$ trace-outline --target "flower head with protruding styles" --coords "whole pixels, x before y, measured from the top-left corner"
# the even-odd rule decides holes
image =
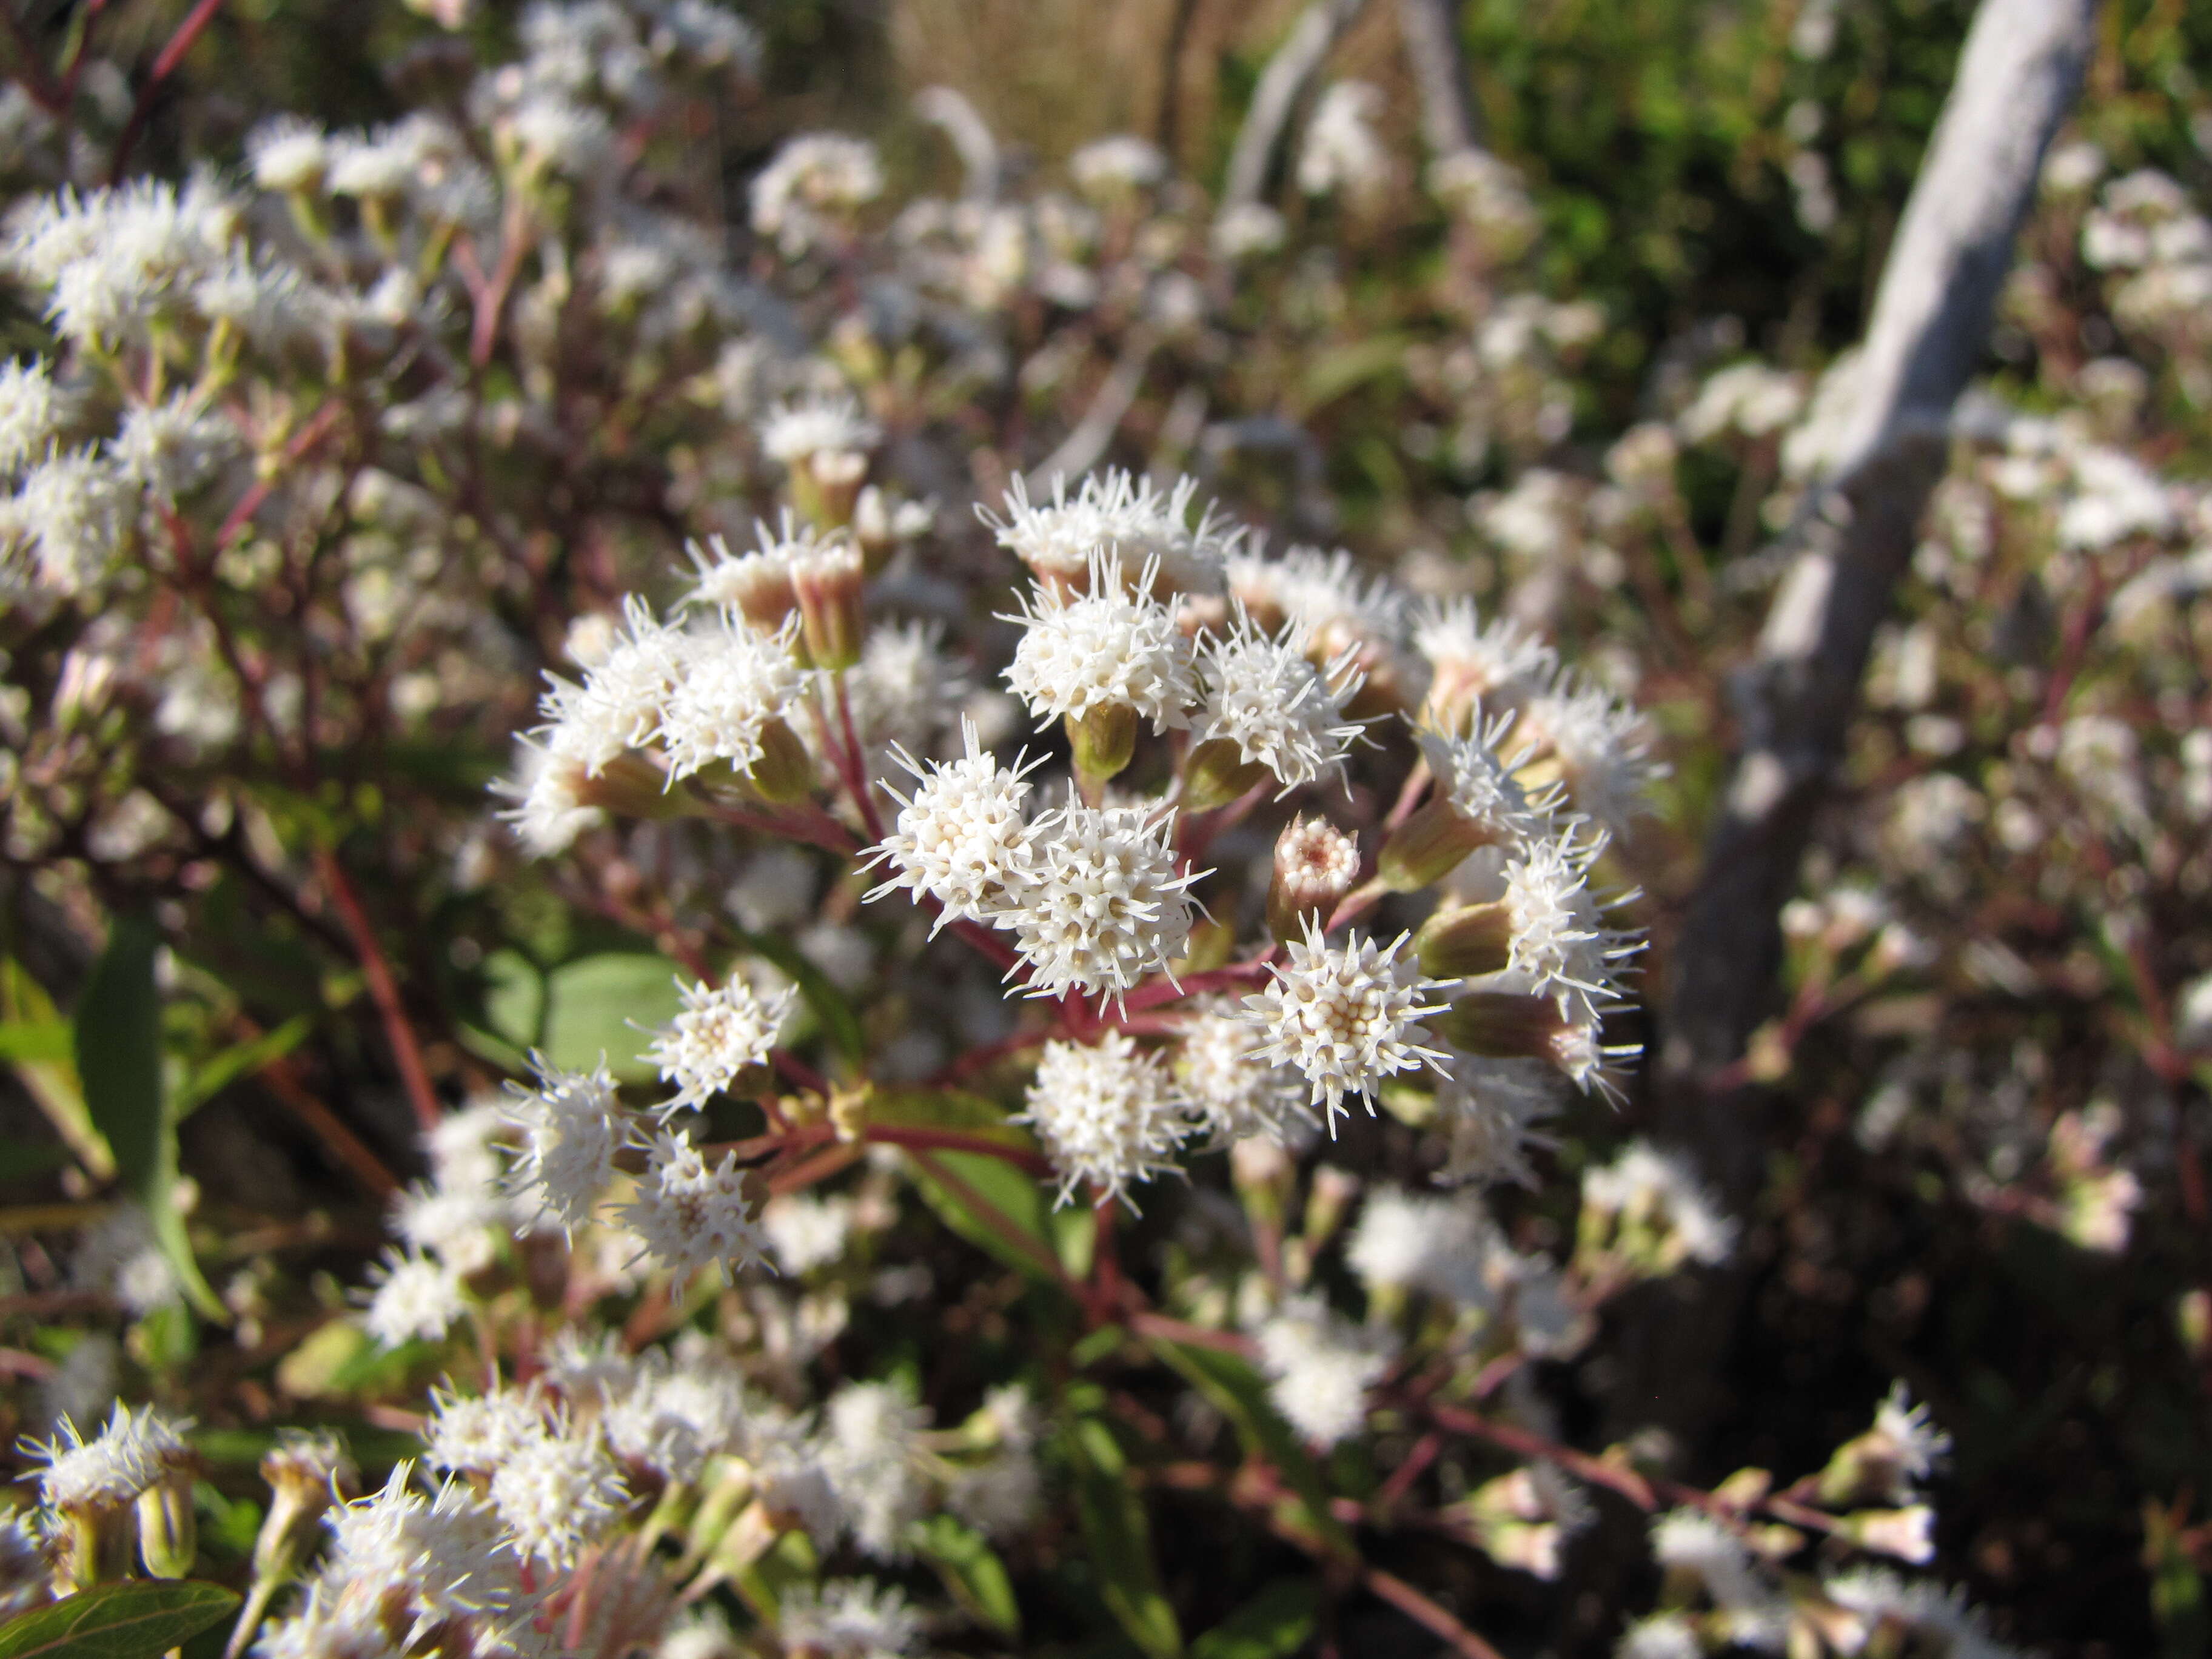
[[[362,1318],[362,1329],[385,1347],[396,1347],[411,1340],[435,1341],[442,1339],[465,1310],[466,1304],[459,1273],[446,1262],[416,1251],[403,1253],[391,1252],[373,1273],[373,1283]]]
[[[656,1036],[646,1057],[655,1062],[663,1080],[677,1085],[678,1092],[661,1107],[663,1114],[703,1104],[711,1096],[729,1088],[746,1070],[766,1063],[798,994],[787,987],[763,999],[742,974],[732,973],[718,988],[702,982],[686,986],[678,981],[683,1008]]]
[[[1129,1203],[1128,1188],[1173,1166],[1173,1152],[1189,1128],[1187,1106],[1160,1055],[1142,1051],[1125,1032],[1109,1032],[1097,1045],[1057,1041],[1046,1044],[1018,1121],[1030,1124],[1060,1178],[1060,1202],[1067,1202],[1081,1187]]]
[[[514,776],[494,785],[494,790],[516,804],[500,812],[529,854],[549,858],[567,850],[580,835],[600,826],[607,819],[605,809],[591,799],[595,747],[578,728],[556,724],[539,738],[518,738],[519,760]]]
[[[1548,644],[1510,617],[1498,617],[1483,625],[1473,600],[1462,599],[1431,605],[1418,617],[1413,632],[1413,647],[1430,666],[1431,677],[1425,712],[1441,730],[1461,730],[1480,706],[1510,709],[1543,688],[1557,668],[1557,653]]]
[[[684,778],[720,762],[739,774],[750,772],[765,754],[763,734],[771,721],[781,719],[799,693],[800,674],[791,651],[792,624],[775,635],[765,635],[726,614],[720,624],[685,637],[682,677],[669,687],[657,713],[653,733],[667,756],[670,781]]]
[[[1148,973],[1166,970],[1187,948],[1194,904],[1186,890],[1205,872],[1179,872],[1174,846],[1174,814],[1145,807],[1093,807],[1073,801],[1042,817],[1034,825],[994,922],[1012,933],[1029,969],[1028,994],[1054,997],[1070,989],[1118,998],[1134,988]]]
[[[871,855],[870,864],[888,862],[895,873],[866,896],[871,901],[901,888],[933,899],[942,907],[935,928],[952,921],[987,921],[1000,908],[1027,847],[1030,831],[1025,811],[1031,787],[1025,775],[1042,762],[1018,758],[1013,767],[1005,767],[982,748],[974,720],[963,718],[963,757],[951,763],[923,764],[897,747],[895,757],[918,781],[910,796],[883,786],[901,806],[894,828]]]
[[[1528,991],[1539,994],[1571,994],[1592,1014],[1618,999],[1618,965],[1642,948],[1638,936],[1605,927],[1598,898],[1589,887],[1589,872],[1609,840],[1604,831],[1581,820],[1571,820],[1553,833],[1541,833],[1528,840],[1504,869],[1504,905],[1512,927],[1509,972],[1519,976]]]
[[[863,416],[858,402],[848,394],[830,396],[814,395],[778,405],[761,427],[760,440],[763,453],[787,465],[797,465],[818,454],[862,453],[881,441],[882,428]]]
[[[1127,708],[1158,731],[1187,726],[1198,694],[1190,645],[1167,609],[1150,595],[1156,568],[1146,562],[1133,596],[1124,588],[1121,556],[1093,550],[1088,556],[1089,592],[1072,599],[1058,587],[1041,587],[1024,599],[1022,612],[1005,619],[1022,623],[1025,630],[1006,675],[1006,684],[1023,700],[1041,727],[1063,718],[1079,721],[1095,713]]]
[[[1113,469],[1085,476],[1071,498],[1063,477],[1054,478],[1050,500],[1032,500],[1026,482],[1017,476],[1006,497],[1004,518],[979,507],[978,515],[995,533],[999,544],[1016,553],[1046,590],[1100,592],[1093,560],[1103,550],[1117,555],[1119,577],[1141,573],[1140,587],[1149,593],[1156,586],[1182,593],[1218,593],[1222,588],[1224,562],[1237,545],[1243,532],[1226,525],[1209,503],[1191,518],[1198,483],[1184,477],[1165,491],[1126,471]]]
[[[843,216],[878,197],[884,186],[881,165],[875,147],[860,137],[827,132],[802,134],[791,138],[752,181],[750,193],[750,224],[757,234],[775,240],[787,257],[798,258],[824,240],[830,228],[827,216]]]
[[[1292,1065],[1307,1078],[1312,1103],[1326,1103],[1332,1125],[1346,1094],[1371,1097],[1375,1087],[1392,1075],[1421,1067],[1439,1068],[1444,1051],[1428,1046],[1421,1018],[1442,1012],[1444,1005],[1427,999],[1443,984],[1422,976],[1414,963],[1397,957],[1408,935],[1382,947],[1365,936],[1352,934],[1342,946],[1330,945],[1309,917],[1304,939],[1288,944],[1289,966],[1270,965],[1272,981],[1263,991],[1243,999],[1244,1017],[1263,1030],[1267,1041],[1255,1052],[1265,1060]]]
[[[1515,774],[1529,757],[1524,746],[1516,744],[1510,754],[1504,748],[1515,729],[1516,717],[1508,712],[1486,717],[1479,704],[1470,709],[1466,735],[1427,729],[1417,733],[1417,741],[1435,777],[1441,799],[1485,841],[1513,848],[1540,831],[1559,800],[1559,790],[1551,787],[1531,793]]]
[[[524,1559],[558,1570],[571,1567],[584,1547],[601,1534],[622,1510],[627,1498],[620,1469],[596,1431],[579,1432],[564,1422],[556,1422],[550,1431],[522,1444],[491,1473],[489,1498],[513,1535],[512,1547]]]
[[[1304,1082],[1296,1073],[1260,1056],[1265,1035],[1226,999],[1216,997],[1202,1000],[1185,1025],[1173,1059],[1174,1078],[1199,1125],[1216,1143],[1230,1143],[1256,1135],[1280,1144],[1314,1125]]]
[[[1634,817],[1650,809],[1649,787],[1667,769],[1650,755],[1650,736],[1639,713],[1601,685],[1562,672],[1547,690],[1527,699],[1521,706],[1513,736],[1534,764],[1532,774],[1556,776],[1578,811],[1616,834],[1626,835]]]
[[[522,1147],[507,1178],[511,1190],[570,1231],[590,1218],[614,1173],[614,1155],[624,1139],[624,1117],[604,1061],[590,1072],[567,1072],[533,1054],[534,1088],[511,1085],[507,1117],[522,1133]]]
[[[189,1466],[191,1456],[185,1438],[192,1426],[191,1420],[173,1419],[148,1406],[135,1416],[129,1407],[118,1403],[106,1425],[88,1441],[68,1418],[62,1419],[59,1434],[46,1443],[26,1440],[20,1449],[47,1460],[40,1479],[41,1501],[51,1508],[66,1512],[109,1511],[123,1508],[177,1469]]]
[[[778,1607],[777,1633],[784,1651],[829,1659],[892,1659],[917,1651],[923,1636],[921,1620],[899,1589],[863,1580],[848,1580],[797,1588],[785,1595]]]
[[[726,1152],[718,1164],[709,1164],[688,1135],[662,1132],[653,1136],[647,1149],[648,1167],[630,1199],[616,1211],[618,1222],[639,1240],[645,1251],[683,1285],[701,1271],[716,1269],[728,1280],[744,1267],[766,1262],[766,1240],[745,1194],[734,1154]]]
[[[624,751],[653,741],[671,699],[685,682],[690,659],[691,637],[656,618],[644,600],[632,594],[624,602],[624,630],[580,684],[549,675],[549,689],[540,702],[550,747],[577,758],[587,776],[595,776]]]
[[[1364,728],[1343,712],[1364,681],[1349,649],[1318,668],[1310,661],[1303,637],[1295,625],[1273,638],[1256,630],[1240,603],[1229,632],[1209,637],[1200,649],[1199,666],[1204,701],[1194,722],[1197,740],[1234,742],[1241,761],[1264,766],[1282,786],[1281,793],[1344,771],[1346,753]]]
[[[1366,1422],[1365,1395],[1390,1364],[1393,1348],[1385,1333],[1354,1326],[1332,1311],[1319,1296],[1291,1297],[1255,1331],[1271,1401],[1303,1438],[1322,1448],[1333,1445],[1357,1432]]]

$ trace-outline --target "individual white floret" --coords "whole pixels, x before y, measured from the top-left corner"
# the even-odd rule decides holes
[[[1373,125],[1383,103],[1380,88],[1362,81],[1340,81],[1326,88],[1314,107],[1297,160],[1296,178],[1299,190],[1310,196],[1346,195],[1363,198],[1380,189],[1389,179],[1389,155]]]
[[[781,1269],[787,1273],[800,1274],[836,1263],[845,1255],[854,1225],[854,1203],[842,1196],[823,1198],[804,1193],[783,1195],[771,1200],[762,1209],[762,1226]]]
[[[796,611],[798,603],[793,581],[794,568],[809,555],[817,539],[811,530],[798,526],[787,509],[777,528],[756,520],[754,548],[734,555],[724,538],[714,535],[704,544],[690,542],[687,550],[696,575],[684,602],[694,606],[741,615],[761,630],[775,634]]]
[[[1444,1052],[1427,1044],[1428,1031],[1418,1022],[1446,1006],[1428,998],[1444,984],[1423,976],[1413,961],[1398,959],[1407,934],[1384,947],[1356,933],[1341,946],[1329,945],[1309,915],[1304,939],[1289,942],[1287,966],[1270,964],[1271,983],[1243,1001],[1243,1017],[1257,1024],[1267,1040],[1257,1052],[1264,1060],[1293,1066],[1307,1078],[1312,1103],[1326,1103],[1332,1128],[1346,1094],[1366,1097],[1391,1075],[1424,1066],[1438,1070]]]
[[[321,127],[295,116],[281,115],[256,127],[247,137],[246,148],[249,167],[256,184],[266,190],[284,193],[319,190],[331,161],[332,149],[329,137]]]
[[[590,1218],[614,1175],[614,1155],[625,1139],[625,1118],[616,1095],[614,1081],[603,1061],[590,1072],[567,1072],[534,1055],[535,1087],[511,1086],[507,1120],[520,1132],[521,1148],[507,1179],[511,1191],[570,1231]]]
[[[422,1431],[426,1449],[424,1461],[432,1467],[454,1474],[491,1474],[549,1432],[544,1403],[535,1393],[501,1387],[483,1395],[467,1396],[433,1390],[431,1413]]]
[[[802,678],[790,651],[791,629],[769,637],[726,617],[720,623],[689,636],[681,651],[683,671],[659,708],[653,735],[667,756],[671,780],[684,778],[720,762],[740,774],[749,772],[764,756],[763,733],[770,721],[782,718],[799,694]]]
[[[46,1466],[40,1474],[40,1499],[47,1507],[70,1514],[112,1511],[123,1508],[175,1471],[190,1466],[191,1456],[186,1437],[193,1425],[191,1419],[172,1418],[149,1406],[135,1416],[129,1407],[118,1403],[105,1427],[87,1441],[70,1419],[62,1419],[59,1433],[45,1443],[26,1440],[21,1449],[27,1454],[44,1457]]]
[[[1255,1332],[1272,1402],[1287,1422],[1310,1443],[1326,1449],[1358,1432],[1365,1425],[1365,1395],[1389,1367],[1394,1350],[1384,1332],[1355,1327],[1338,1316],[1316,1295],[1291,1298]]]
[[[1790,1600],[1759,1571],[1747,1547],[1716,1518],[1687,1508],[1674,1510],[1651,1523],[1650,1540],[1653,1554],[1662,1565],[1694,1573],[1722,1611],[1726,1634],[1733,1642],[1768,1651],[1780,1651],[1792,1620]]]
[[[1500,617],[1484,625],[1473,600],[1463,598],[1432,605],[1415,619],[1412,643],[1431,670],[1428,708],[1431,718],[1442,729],[1458,730],[1479,706],[1510,709],[1549,683],[1557,669],[1557,653],[1548,643],[1510,617]]]
[[[866,453],[881,441],[882,428],[863,416],[858,402],[849,395],[816,395],[780,404],[761,425],[759,435],[763,453],[787,466],[796,466],[817,454]]]
[[[0,471],[12,474],[44,454],[58,434],[65,412],[62,395],[53,382],[48,364],[35,358],[27,363],[11,360],[0,366]]]
[[[750,222],[755,233],[775,240],[787,257],[799,258],[826,238],[830,218],[842,218],[881,194],[884,182],[875,147],[863,140],[834,133],[811,133],[792,137],[752,181],[750,195]]]
[[[1721,1212],[1716,1200],[1682,1158],[1662,1153],[1646,1141],[1632,1142],[1611,1165],[1594,1166],[1584,1173],[1582,1194],[1585,1209],[1613,1220],[1624,1230],[1633,1227],[1654,1231],[1661,1236],[1662,1254],[1716,1266],[1732,1254],[1738,1224]]]
[[[847,1580],[797,1588],[784,1596],[778,1608],[777,1633],[784,1651],[833,1659],[890,1659],[919,1651],[922,1635],[921,1619],[898,1589],[861,1580]]]
[[[1521,707],[1512,738],[1536,760],[1534,772],[1554,771],[1577,810],[1616,834],[1626,835],[1636,817],[1650,810],[1650,785],[1666,770],[1650,754],[1650,737],[1640,714],[1601,685],[1563,673],[1548,690],[1528,699]]]
[[[1485,1273],[1486,1258],[1499,1240],[1494,1226],[1480,1206],[1465,1197],[1415,1196],[1389,1187],[1370,1190],[1346,1248],[1346,1259],[1371,1297],[1382,1291],[1421,1291],[1467,1305],[1483,1305],[1490,1299]]]
[[[514,775],[491,786],[495,793],[516,803],[497,815],[513,826],[515,836],[531,856],[552,857],[568,849],[580,836],[606,823],[606,811],[591,798],[600,746],[594,735],[579,727],[556,723],[535,738],[526,736],[517,738],[518,757]]]
[[[620,1224],[640,1242],[645,1251],[681,1285],[702,1270],[715,1269],[728,1281],[747,1267],[765,1264],[765,1238],[744,1191],[735,1154],[726,1152],[718,1164],[709,1164],[688,1135],[660,1132],[649,1142],[647,1171],[617,1214]]]
[[[372,1286],[361,1319],[362,1328],[382,1346],[396,1347],[411,1340],[439,1341],[464,1314],[467,1305],[459,1274],[444,1262],[419,1252],[392,1253],[372,1271]]]
[[[1168,173],[1168,161],[1158,147],[1134,134],[1114,134],[1093,141],[1078,149],[1069,159],[1069,174],[1079,188],[1091,195],[1109,195],[1146,189],[1160,182]]]
[[[1165,970],[1186,951],[1194,905],[1186,890],[1205,872],[1180,871],[1174,847],[1174,814],[1147,807],[1092,807],[1072,801],[1037,819],[995,923],[1012,933],[1029,971],[1027,994],[1054,997],[1071,989],[1120,999],[1152,972]]]
[[[1226,998],[1211,998],[1200,1003],[1185,1025],[1172,1062],[1175,1080],[1202,1132],[1214,1143],[1225,1144],[1257,1135],[1279,1145],[1314,1125],[1305,1082],[1297,1073],[1259,1056],[1266,1035]]]
[[[799,994],[788,986],[763,997],[740,973],[731,973],[719,987],[677,981],[684,1007],[669,1025],[657,1035],[646,1056],[656,1065],[664,1081],[675,1085],[678,1091],[659,1108],[664,1115],[684,1108],[702,1105],[712,1096],[726,1090],[747,1070],[767,1063]]]
[[[901,806],[895,826],[867,860],[872,866],[889,862],[893,876],[866,895],[871,901],[901,888],[934,899],[941,908],[933,932],[951,921],[988,921],[1001,907],[1030,836],[1025,811],[1031,788],[1025,775],[1042,761],[1018,761],[1009,769],[982,748],[975,721],[963,717],[963,758],[926,767],[899,747],[892,750],[896,759],[918,781],[910,796],[881,785]]]
[[[1127,1199],[1129,1188],[1174,1166],[1173,1154],[1189,1127],[1188,1108],[1160,1055],[1142,1051],[1125,1032],[1109,1032],[1095,1045],[1054,1040],[1045,1046],[1018,1121],[1031,1125],[1060,1178],[1059,1202],[1068,1202],[1082,1187],[1089,1187],[1097,1200]]]
[[[1540,1060],[1491,1058],[1452,1053],[1437,1096],[1438,1116],[1449,1139],[1447,1161],[1438,1178],[1449,1182],[1493,1182],[1509,1181],[1533,1188],[1539,1184],[1528,1157],[1531,1148],[1547,1149],[1558,1144],[1553,1138],[1538,1131],[1535,1126],[1559,1112],[1562,1095],[1555,1071]]]
[[[1942,1467],[1953,1447],[1952,1437],[1935,1425],[1928,1404],[1912,1402],[1907,1385],[1899,1379],[1878,1407],[1871,1435],[1881,1442],[1896,1476],[1891,1499],[1901,1503],[1910,1497],[1915,1484],[1927,1480]]]
[[[907,1533],[926,1509],[928,1493],[917,1463],[920,1436],[928,1428],[928,1417],[900,1386],[887,1382],[854,1382],[841,1388],[826,1406],[818,1449],[819,1466],[831,1487],[857,1547],[868,1554],[889,1560],[903,1559],[908,1552]]]
[[[564,750],[581,760],[587,775],[593,776],[624,751],[653,741],[672,699],[691,678],[693,636],[657,620],[643,600],[632,594],[624,602],[624,629],[604,659],[588,672],[580,685],[549,676],[550,690],[540,703]],[[701,746],[711,746],[714,736],[703,707],[686,729]]]
[[[489,1186],[450,1188],[440,1184],[417,1182],[398,1196],[392,1207],[392,1230],[412,1251],[432,1255],[458,1275],[472,1275],[491,1264],[496,1254],[496,1238],[512,1218],[512,1206]]]
[[[596,1432],[576,1432],[559,1425],[555,1431],[522,1446],[493,1472],[489,1489],[491,1501],[513,1535],[514,1550],[526,1559],[559,1570],[572,1566],[580,1552],[605,1531],[626,1505],[627,1495],[620,1469]]]
[[[1088,558],[1089,592],[1072,599],[1058,587],[1041,587],[1024,598],[1021,613],[1004,619],[1022,623],[1025,631],[1005,677],[1009,688],[1025,702],[1041,728],[1061,719],[1080,721],[1089,715],[1121,708],[1133,709],[1157,732],[1185,726],[1197,693],[1191,646],[1166,608],[1150,595],[1156,568],[1147,561],[1133,596],[1123,585],[1120,555],[1093,550]]]
[[[1342,777],[1350,744],[1362,733],[1362,724],[1347,719],[1344,711],[1364,680],[1349,650],[1316,668],[1294,627],[1273,639],[1255,629],[1240,604],[1230,631],[1207,638],[1198,660],[1204,699],[1194,723],[1197,741],[1233,741],[1243,763],[1264,765],[1285,792],[1328,776]]]
[[[179,397],[155,405],[135,404],[127,411],[112,451],[125,477],[163,501],[173,501],[204,483],[238,447],[237,432],[226,419],[195,408],[189,400]]]
[[[1032,501],[1026,481],[1017,476],[1005,499],[1003,518],[979,507],[978,515],[995,533],[999,544],[1016,553],[1045,587],[1097,590],[1091,560],[1101,550],[1117,553],[1123,578],[1152,566],[1146,589],[1156,580],[1167,588],[1184,593],[1216,593],[1222,589],[1225,562],[1240,544],[1243,532],[1223,519],[1210,502],[1193,515],[1198,482],[1185,476],[1164,490],[1125,470],[1112,469],[1083,477],[1071,498],[1064,477],[1054,477],[1050,500]]]
[[[501,1102],[496,1097],[480,1098],[445,1115],[422,1136],[422,1145],[438,1188],[447,1192],[478,1192],[496,1188],[505,1166],[498,1146],[507,1125]]]
[[[27,473],[12,506],[14,518],[32,539],[40,581],[61,595],[76,595],[97,585],[116,562],[131,532],[137,496],[124,472],[110,460],[89,450],[55,453]]]
[[[1996,1641],[1990,1635],[1984,1615],[1969,1605],[1962,1590],[1924,1580],[1912,1581],[1887,1569],[1862,1569],[1826,1578],[1821,1589],[1829,1600],[1876,1625],[1927,1633],[1938,1638],[1946,1659],[2021,1659],[2021,1651]]]

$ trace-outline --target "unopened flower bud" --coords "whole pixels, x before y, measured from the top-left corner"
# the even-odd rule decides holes
[[[1450,872],[1474,850],[1496,838],[1491,832],[1456,811],[1448,798],[1439,795],[1415,811],[1389,836],[1378,858],[1377,874],[1390,891],[1407,892],[1428,886]]]
[[[1322,927],[1350,891],[1357,878],[1359,861],[1355,841],[1323,818],[1300,816],[1286,826],[1277,841],[1267,906],[1268,927],[1277,939],[1285,942],[1304,939],[1307,917]]]
[[[197,1526],[193,1498],[193,1483],[190,1469],[179,1469],[166,1475],[140,1494],[136,1505],[140,1558],[148,1574],[155,1578],[176,1579],[189,1576],[197,1556]]]
[[[866,478],[869,464],[866,455],[849,450],[817,450],[794,475],[794,484],[801,474],[812,484],[811,517],[825,526],[842,526],[850,523],[859,493]]]
[[[772,803],[785,804],[803,800],[812,793],[816,781],[814,763],[803,741],[781,717],[769,719],[760,729],[761,754],[747,774],[748,781],[761,796]]]
[[[598,807],[617,817],[647,820],[682,816],[696,806],[681,789],[670,789],[666,775],[651,761],[632,751],[617,755],[592,775],[579,775],[575,791],[580,805]]]
[[[1430,1028],[1456,1047],[1470,1054],[1495,1058],[1531,1058],[1555,1063],[1565,1042],[1580,1029],[1558,1000],[1551,997],[1500,992],[1476,992],[1455,1000],[1444,1013],[1431,1018]]]
[[[1503,971],[1510,965],[1514,928],[1510,906],[1503,901],[1441,910],[1424,925],[1415,940],[1422,973],[1437,979],[1470,978]]]
[[[862,615],[863,562],[858,548],[842,540],[823,543],[793,564],[792,582],[802,620],[803,640],[807,657],[815,667],[833,672],[850,667],[859,662],[864,629]]]
[[[1127,767],[1133,756],[1139,719],[1135,707],[1124,703],[1101,704],[1079,717],[1071,714],[1064,720],[1072,746],[1074,768],[1082,779],[1102,783],[1113,778]]]
[[[1190,811],[1206,811],[1233,802],[1251,789],[1270,781],[1273,775],[1263,763],[1244,760],[1241,746],[1232,738],[1215,738],[1199,744],[1190,751],[1186,766],[1182,802]]]
[[[259,1468],[272,1493],[270,1507],[256,1540],[253,1560],[255,1578],[283,1582],[295,1576],[317,1542],[321,1518],[332,1503],[349,1499],[358,1493],[356,1466],[336,1436],[325,1435],[292,1435],[264,1456]]]
[[[1925,1565],[1934,1555],[1932,1532],[1934,1512],[1928,1505],[1919,1504],[1900,1509],[1861,1511],[1844,1517],[1842,1534],[1863,1548],[1887,1554],[1915,1565]]]

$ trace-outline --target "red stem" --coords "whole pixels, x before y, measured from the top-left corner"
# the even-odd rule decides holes
[[[222,0],[198,0],[157,56],[146,84],[141,88],[125,126],[118,138],[109,165],[110,185],[121,184],[131,150],[150,118],[153,101],[159,88],[220,9]],[[88,18],[85,27],[88,39],[91,20]]]
[[[314,855],[318,872],[331,894],[358,957],[370,995],[380,1011],[401,1078],[420,1127],[428,1133],[440,1123],[444,1113],[429,1079],[417,1041],[401,1000],[398,988],[355,890],[332,851],[323,848]]]

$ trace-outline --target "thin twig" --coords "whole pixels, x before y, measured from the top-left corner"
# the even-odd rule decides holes
[[[419,1127],[427,1133],[441,1122],[444,1112],[432,1085],[397,984],[358,896],[332,851],[319,848],[314,858],[318,872],[333,900],[349,934],[368,990],[380,1012],[394,1057]]]
[[[144,86],[141,89],[111,158],[108,183],[112,185],[121,184],[131,150],[149,121],[157,91],[220,9],[223,0],[198,0],[158,55]]]

